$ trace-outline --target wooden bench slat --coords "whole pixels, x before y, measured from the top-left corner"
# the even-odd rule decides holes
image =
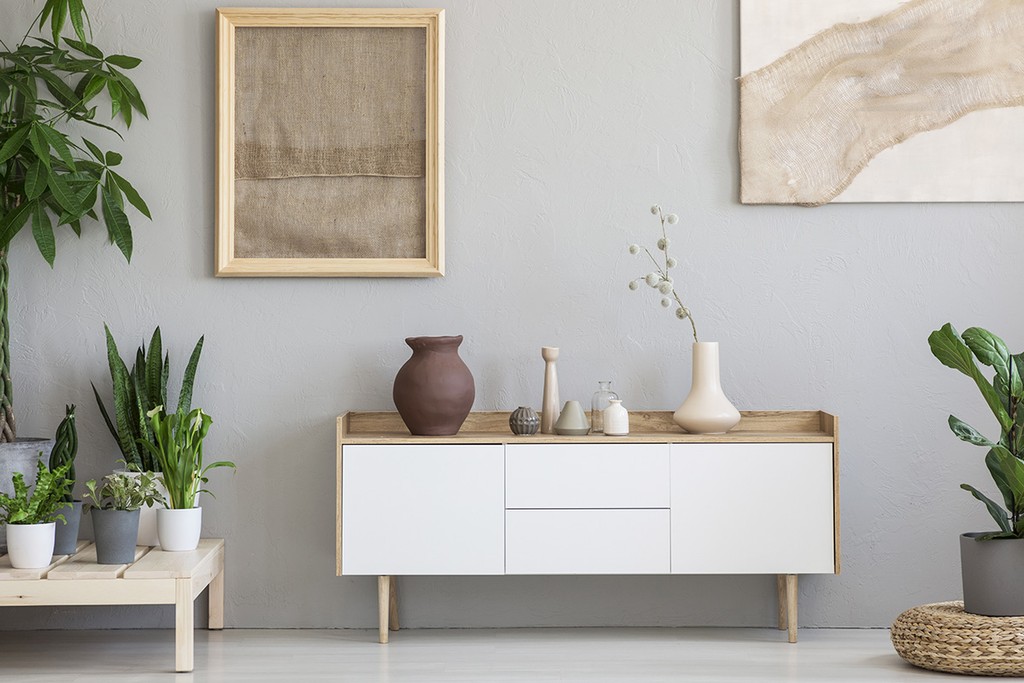
[[[111,580],[120,578],[130,564],[109,565],[98,564],[95,545],[91,545],[78,553],[69,560],[55,567],[46,575],[49,580],[105,579]],[[146,555],[152,548],[145,546],[137,546],[135,550],[135,561]]]
[[[0,555],[0,581],[23,580],[41,579],[47,576],[48,572],[55,567],[68,561],[73,555],[56,555],[52,557],[51,562],[47,567],[32,569],[15,569],[11,566],[9,556],[7,555]],[[91,544],[87,541],[78,541],[76,548],[76,554]]]
[[[198,547],[195,551],[183,552],[170,552],[155,550],[139,560],[127,569],[122,576],[126,579],[153,579],[176,578],[191,578],[198,568],[212,558],[221,553],[224,545],[224,539],[201,539]]]

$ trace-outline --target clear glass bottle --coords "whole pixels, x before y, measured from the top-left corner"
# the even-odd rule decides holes
[[[599,390],[594,393],[592,400],[591,425],[591,433],[596,434],[602,434],[604,431],[604,417],[603,412],[610,404],[610,400],[618,400],[619,396],[615,392],[611,391],[611,381],[599,381]]]

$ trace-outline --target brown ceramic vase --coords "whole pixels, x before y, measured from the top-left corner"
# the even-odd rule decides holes
[[[412,434],[424,436],[449,436],[457,433],[471,410],[475,397],[475,387],[472,374],[457,352],[464,338],[460,335],[439,337],[411,337],[404,340],[413,350],[412,356],[399,371],[394,381],[393,398],[400,415]]]

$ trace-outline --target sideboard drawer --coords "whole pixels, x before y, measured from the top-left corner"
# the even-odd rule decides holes
[[[506,574],[665,574],[670,570],[670,512],[666,509],[618,510],[506,510]]]
[[[551,509],[668,508],[670,503],[670,457],[668,444],[508,444],[505,451],[506,481],[506,509]]]

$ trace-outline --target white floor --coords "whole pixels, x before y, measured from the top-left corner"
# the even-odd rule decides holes
[[[775,681],[854,682],[871,681],[980,680],[927,672],[907,665],[892,651],[887,630],[801,629],[799,644],[789,645],[781,632],[761,629],[580,629],[406,630],[393,634],[391,645],[376,644],[376,632],[349,630],[229,630],[220,632],[196,631],[195,673],[173,675],[173,631],[80,631],[0,632],[0,680],[21,683],[151,681],[303,682],[308,681],[415,683],[501,683],[722,682],[767,683]]]

